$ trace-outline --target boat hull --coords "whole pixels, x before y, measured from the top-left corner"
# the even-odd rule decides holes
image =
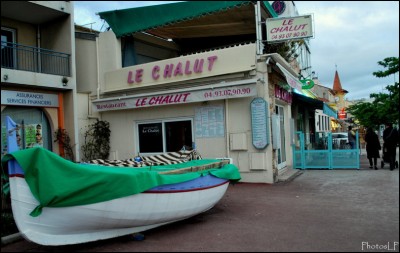
[[[82,243],[121,236],[143,231],[191,217],[206,211],[213,207],[224,196],[229,184],[229,180],[221,179],[209,175],[192,180],[191,184],[185,183],[166,185],[138,194],[93,204],[67,207],[46,207],[40,216],[36,217],[30,216],[30,212],[39,204],[32,194],[24,178],[17,176],[10,176],[11,200],[14,218],[21,234],[28,240],[43,245],[64,245]]]
[[[43,148],[35,148],[18,151],[16,135],[17,125],[10,117],[6,116],[7,142],[7,148],[8,154],[3,157],[2,162],[7,163],[10,189],[11,203],[15,222],[20,232],[26,239],[41,245],[63,245],[83,243],[121,236],[143,231],[191,217],[206,211],[213,207],[224,195],[228,187],[230,180],[240,180],[240,175],[236,166],[226,166],[224,170],[220,162],[211,161],[211,168],[208,160],[202,159],[201,163],[186,161],[187,155],[178,153],[178,159],[182,154],[186,160],[179,163],[184,167],[174,167],[170,169],[152,170],[136,171],[125,169],[83,166],[68,161]],[[189,177],[180,177],[178,173],[188,173],[193,172]],[[189,156],[195,155],[198,159],[196,152]],[[115,192],[119,194],[106,194]],[[217,168],[212,172],[208,171]]]

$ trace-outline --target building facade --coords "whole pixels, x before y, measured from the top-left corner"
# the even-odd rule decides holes
[[[2,128],[2,154],[6,153],[5,128],[5,116],[10,116],[21,128],[17,131],[20,136],[19,148],[29,148],[35,146],[41,146],[64,156],[64,148],[57,140],[55,133],[61,128],[69,134],[71,141],[71,145],[75,150],[77,157],[69,158],[79,160],[77,128],[78,124],[75,117],[77,100],[76,91],[74,23],[73,18],[73,4],[68,1],[4,1],[0,4],[2,9],[1,22],[2,45],[1,50],[1,106]]]
[[[265,19],[277,16],[268,3],[256,4],[250,1],[232,2],[189,2],[129,9],[98,13],[113,29],[99,34],[91,49],[97,51],[98,80],[85,81],[85,88],[78,83],[80,106],[89,105],[88,110],[83,110],[79,118],[79,129],[84,129],[86,125],[96,119],[109,121],[111,130],[111,148],[110,159],[127,159],[139,155],[149,155],[175,151],[184,147],[195,148],[205,157],[230,157],[240,169],[243,182],[275,183],[280,175],[292,169],[292,149],[296,127],[292,112],[294,90],[304,97],[298,71],[280,55],[270,51],[272,47],[260,39],[261,33],[257,29],[265,29]],[[171,13],[169,19],[161,14],[166,12]],[[94,59],[82,53],[78,57]],[[135,17],[141,17],[142,23],[135,22]],[[146,16],[161,18],[146,20]],[[301,63],[295,64],[301,68]],[[304,118],[308,125],[308,118]]]
[[[265,42],[266,19],[278,16],[268,2],[239,1],[233,2],[211,1],[206,2],[185,2],[100,13],[110,26],[110,31],[99,33],[73,25],[73,8],[71,2],[12,2],[2,3],[7,10],[2,16],[2,30],[5,40],[2,49],[2,117],[9,114],[22,128],[21,149],[39,145],[65,156],[63,147],[57,144],[54,134],[59,128],[67,130],[71,137],[76,161],[83,161],[82,148],[85,141],[85,129],[97,120],[109,121],[111,130],[110,159],[127,159],[139,155],[149,155],[175,151],[184,148],[195,148],[205,157],[230,157],[240,169],[243,182],[275,183],[279,176],[292,169],[292,149],[295,144],[295,131],[314,131],[319,128],[319,114],[323,118],[327,115],[324,106],[311,91],[303,90],[299,77],[307,64],[307,58],[284,57],[274,51],[280,44],[271,45]],[[17,9],[36,8],[29,20],[29,15],[18,15]],[[32,59],[22,54],[21,46],[32,49]],[[35,141],[33,127],[39,127],[42,141]]]
[[[257,61],[255,44],[248,44],[180,57],[122,68],[104,73],[104,85],[100,89],[100,97],[92,97],[91,115],[110,122],[112,135],[111,142],[111,159],[127,159],[137,155],[149,155],[177,151],[184,147],[196,148],[203,157],[230,157],[241,170],[243,181],[273,183],[281,171],[290,168],[291,158],[290,128],[291,110],[291,94],[279,85],[288,82],[275,64],[280,62],[290,72],[290,68],[278,54],[263,55]],[[99,38],[108,48],[119,45],[118,40],[111,34],[100,34]],[[103,50],[99,50],[101,60],[102,54]]]

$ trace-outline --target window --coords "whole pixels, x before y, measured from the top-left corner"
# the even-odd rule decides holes
[[[180,50],[175,42],[169,41],[165,39],[144,32],[129,36],[125,36],[121,38],[121,45],[122,67],[127,67],[131,66],[144,64],[157,61],[174,58],[180,56],[181,54]]]
[[[183,146],[192,147],[193,143],[192,132],[192,119],[184,119],[182,120],[165,120],[156,122],[142,123],[137,123],[139,153],[154,153],[175,152],[181,150]]]
[[[38,146],[43,147],[47,149],[52,150],[52,131],[50,125],[49,120],[44,112],[41,108],[24,107],[20,106],[16,107],[8,106],[2,111],[1,116],[2,135],[1,142],[1,146],[2,156],[6,153],[7,149],[6,128],[6,116],[9,116],[15,123],[19,125],[17,132],[17,143],[20,149],[24,149]]]
[[[317,110],[319,109],[315,110],[315,131],[318,132],[327,132],[331,130],[330,121],[330,117],[322,112],[322,110]]]
[[[302,131],[302,132],[304,131],[303,124],[304,120],[303,118],[303,114],[301,113],[299,113],[297,119],[297,131]]]
[[[163,148],[162,127],[162,123],[151,123],[149,124],[141,124],[138,126],[139,140],[139,152],[142,153],[154,153],[163,152]]]
[[[14,42],[15,44],[15,33],[16,33],[14,29],[11,29],[2,27],[1,30],[1,67],[6,68],[15,68],[16,57],[14,47],[15,47]]]

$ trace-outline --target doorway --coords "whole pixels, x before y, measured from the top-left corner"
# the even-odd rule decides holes
[[[285,134],[285,130],[284,132],[285,127],[284,108],[283,106],[277,105],[275,107],[275,114],[278,116],[279,120],[279,126],[280,142],[280,146],[277,150],[276,148],[277,158],[277,166],[278,170],[285,168],[287,166],[286,161],[286,157]]]

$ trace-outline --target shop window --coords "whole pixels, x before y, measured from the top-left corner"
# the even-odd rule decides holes
[[[139,124],[138,128],[139,138],[139,147],[140,153],[154,153],[163,152],[163,146],[162,127],[162,123],[150,123],[148,124]]]
[[[184,147],[192,147],[193,140],[192,136],[192,120],[180,120],[176,121],[165,121],[146,123],[139,123],[137,128],[138,132],[139,148],[139,153],[154,153],[175,152],[180,150]]]
[[[14,122],[19,125],[17,132],[17,139],[19,148],[23,149],[35,147],[42,147],[47,149],[52,150],[52,134],[50,126],[49,121],[43,110],[39,108],[23,107],[7,107],[2,111],[1,116],[2,135],[1,140],[2,156],[6,153],[7,149],[6,128],[6,116],[11,117]]]

